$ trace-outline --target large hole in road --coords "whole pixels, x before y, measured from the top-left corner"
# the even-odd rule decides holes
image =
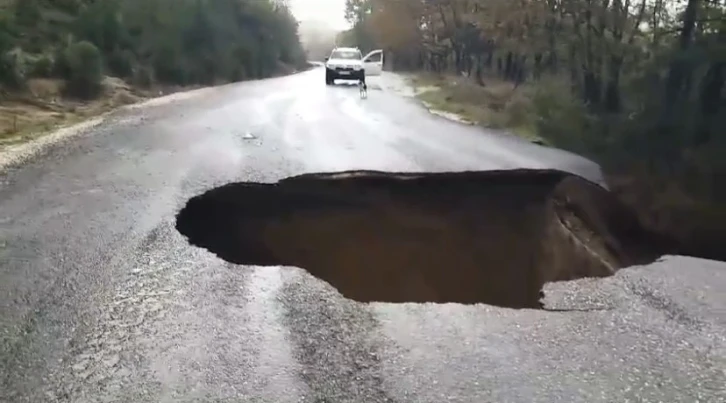
[[[360,302],[432,302],[481,303],[512,308],[540,308],[541,287],[548,282],[610,276],[623,267],[650,263],[666,252],[663,243],[643,229],[635,215],[605,189],[576,176],[554,170],[509,170],[497,171],[417,174],[364,171],[310,174],[288,178],[274,184],[235,183],[216,188],[191,199],[178,214],[176,228],[193,245],[205,248],[227,261],[242,265],[275,266],[297,266],[332,285],[346,297]]]

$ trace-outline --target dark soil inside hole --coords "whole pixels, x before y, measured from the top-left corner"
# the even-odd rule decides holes
[[[672,250],[669,243],[644,230],[635,215],[606,190],[579,177],[555,170],[509,170],[497,171],[418,174],[362,171],[300,175],[273,184],[234,183],[211,190],[190,200],[177,216],[177,228],[193,245],[205,248],[227,261],[241,265],[296,266],[329,283],[350,299],[363,302],[434,302],[481,303],[513,308],[539,308],[540,292],[546,282],[608,276],[625,267],[650,263]]]

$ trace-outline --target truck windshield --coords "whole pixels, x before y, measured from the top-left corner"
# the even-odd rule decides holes
[[[333,59],[357,60],[358,60],[362,59],[362,55],[359,51],[349,50],[337,50],[332,52],[332,54],[330,58]]]

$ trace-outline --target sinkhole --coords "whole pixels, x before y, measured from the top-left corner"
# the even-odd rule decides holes
[[[366,171],[304,174],[272,183],[243,182],[227,184],[191,198],[177,215],[176,229],[193,245],[204,248],[229,262],[242,265],[299,267],[336,288],[343,296],[359,302],[480,303],[511,308],[541,308],[541,291],[544,283],[590,277],[607,277],[625,267],[651,263],[666,252],[665,244],[643,228],[634,214],[605,189],[582,178],[558,170],[516,170],[437,173],[405,173]]]

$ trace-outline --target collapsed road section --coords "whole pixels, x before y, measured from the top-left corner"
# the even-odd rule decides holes
[[[643,229],[635,215],[604,188],[560,170],[516,170],[448,173],[393,173],[370,171],[310,174],[288,178],[274,184],[233,183],[209,191],[190,200],[177,216],[176,228],[193,245],[205,248],[228,262],[244,265],[273,266],[296,266],[329,283],[346,297],[360,302],[432,302],[481,303],[512,308],[540,308],[541,287],[548,282],[610,276],[623,267],[651,263],[667,251],[663,243]]]

